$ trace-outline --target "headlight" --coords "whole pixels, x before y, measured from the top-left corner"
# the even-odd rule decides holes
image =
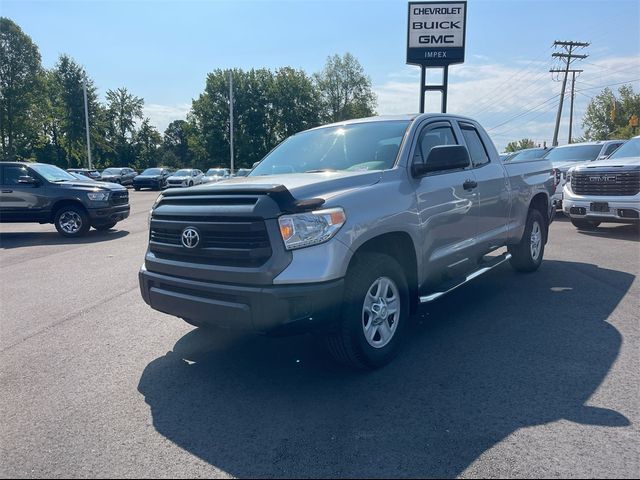
[[[109,197],[109,192],[99,191],[95,191],[97,192],[88,192],[87,195],[90,201],[107,201]]]
[[[332,238],[338,231],[346,221],[346,216],[342,208],[331,208],[333,209],[320,210],[308,213],[281,216],[278,220],[281,234],[287,250],[292,250],[322,243]]]

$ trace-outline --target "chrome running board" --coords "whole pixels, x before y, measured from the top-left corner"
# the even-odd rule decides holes
[[[429,303],[445,295],[496,267],[509,260],[513,256],[509,253],[505,253],[488,262],[489,264],[467,275],[464,280],[440,291],[424,296],[420,296],[420,303]]]

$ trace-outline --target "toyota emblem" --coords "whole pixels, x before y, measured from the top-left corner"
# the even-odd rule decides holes
[[[188,227],[183,230],[181,237],[182,243],[185,247],[190,249],[195,248],[199,244],[200,240],[200,235],[196,229],[192,227]]]

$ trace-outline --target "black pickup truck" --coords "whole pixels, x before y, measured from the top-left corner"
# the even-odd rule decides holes
[[[38,163],[0,162],[0,223],[26,222],[47,223],[54,223],[59,233],[67,237],[78,237],[87,233],[91,226],[98,230],[106,230],[114,227],[116,223],[128,217],[130,209],[127,189],[120,185],[89,180],[82,181],[56,166]]]

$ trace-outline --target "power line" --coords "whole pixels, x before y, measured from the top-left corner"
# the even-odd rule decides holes
[[[499,124],[489,128],[486,130],[489,131],[494,130],[516,119],[526,115],[531,112],[535,111],[542,106],[559,97],[561,94],[557,94],[547,99],[541,103],[525,111],[515,115],[511,117],[505,121]]]

